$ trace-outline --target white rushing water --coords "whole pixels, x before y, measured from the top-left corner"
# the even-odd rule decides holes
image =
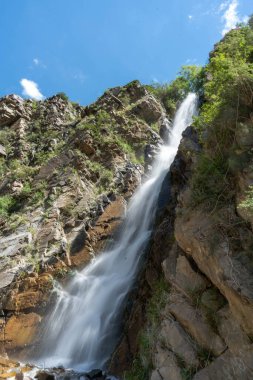
[[[131,200],[120,232],[117,240],[110,250],[101,253],[87,266],[80,272],[75,275],[73,279],[66,288],[59,288],[57,304],[48,321],[44,339],[44,351],[39,363],[47,367],[62,365],[68,368],[73,368],[77,370],[88,370],[104,367],[114,348],[117,341],[120,315],[127,295],[136,279],[145,248],[149,240],[156,210],[159,193],[164,179],[176,155],[182,133],[191,122],[197,107],[197,96],[191,92],[182,103],[176,114],[168,144],[160,147],[159,152],[155,160],[149,179],[138,188]]]

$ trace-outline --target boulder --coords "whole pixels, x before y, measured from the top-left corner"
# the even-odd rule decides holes
[[[130,112],[136,115],[142,119],[149,124],[151,124],[157,122],[164,115],[164,111],[161,106],[158,102],[152,95],[148,94],[139,100],[132,108]]]
[[[165,349],[159,344],[156,349],[155,352],[153,359],[153,364],[156,369],[152,372],[151,379],[156,379],[156,378],[164,380],[182,380],[181,372],[179,366],[178,367],[176,356],[170,351]]]
[[[214,231],[217,221],[214,215],[208,214],[202,210],[194,209],[195,210],[185,209],[183,214],[178,214],[175,223],[175,233],[176,239],[181,248],[192,257],[200,269],[212,282],[217,287],[221,293],[228,301],[232,313],[239,323],[248,334],[253,334],[253,283],[252,274],[249,267],[240,261],[238,257],[230,250],[230,246],[226,240],[224,240],[224,235],[215,229],[215,241],[214,238]],[[228,210],[220,210],[223,215]],[[245,260],[248,258],[245,254]]]
[[[227,305],[221,309],[217,312],[218,320],[218,330],[220,335],[226,343],[229,348],[231,352],[236,353],[240,352],[243,349],[251,345],[251,339],[247,336],[233,316]]]
[[[201,370],[194,375],[193,380],[239,380],[251,380],[253,375],[253,346],[249,347],[249,348],[240,350],[240,353],[234,354],[229,350],[220,356],[209,365],[205,368]]]
[[[176,260],[175,269],[171,262],[171,255],[169,254],[168,258],[163,261],[162,266],[163,270],[166,280],[178,289],[192,297],[193,293],[199,294],[205,290],[209,283],[209,281],[201,274],[196,272],[191,266],[186,256],[179,255]]]
[[[224,352],[226,348],[225,344],[222,340],[219,335],[216,334],[208,324],[205,319],[201,311],[191,305],[188,300],[179,293],[175,292],[172,292],[169,303],[166,307],[167,312],[170,312],[180,323],[184,328],[194,339],[200,346],[217,356]]]
[[[178,322],[171,319],[164,319],[161,325],[160,333],[158,338],[160,342],[162,342],[168,349],[173,351],[177,355],[182,358],[188,367],[197,366],[199,365],[199,362],[195,345],[189,336],[180,325]]]
[[[25,107],[25,101],[20,96],[14,95],[7,95],[9,96],[2,97],[0,100],[0,127],[5,126],[11,125],[13,123],[18,119],[21,117],[25,117],[25,118],[29,119],[30,113],[29,107]]]

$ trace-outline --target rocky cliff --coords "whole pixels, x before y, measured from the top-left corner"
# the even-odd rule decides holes
[[[91,260],[113,236],[113,232],[117,229],[129,198],[139,183],[144,172],[148,172],[158,143],[162,142],[159,132],[160,128],[166,135],[166,116],[162,105],[136,80],[124,87],[110,89],[95,103],[88,107],[82,107],[69,101],[62,93],[44,101],[25,100],[15,95],[10,95],[0,99],[0,156],[1,161],[0,200],[0,272],[1,328],[0,343],[1,353],[16,357],[22,357],[21,353],[39,341],[39,331],[48,306],[53,301],[51,295],[55,280],[66,281],[72,275],[75,268],[81,268]]]
[[[166,207],[158,216],[147,265],[142,274],[139,288],[136,293],[135,306],[130,314],[122,340],[112,359],[112,371],[124,374],[125,379],[177,380],[190,379],[196,380],[251,379],[253,375],[253,322],[252,231],[252,189],[253,85],[252,65],[253,61],[253,29],[247,26],[232,31],[215,47],[203,72],[200,113],[193,126],[185,131],[178,153],[170,172]]]

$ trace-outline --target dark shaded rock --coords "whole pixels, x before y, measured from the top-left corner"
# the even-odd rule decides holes
[[[170,133],[172,126],[171,122],[166,118],[163,118],[160,126],[159,133],[160,136],[165,143],[168,143],[170,135]]]
[[[106,378],[107,377],[103,374],[102,370],[98,369],[95,369],[85,374],[85,377],[86,375],[87,379],[94,380],[105,380]]]
[[[51,374],[45,371],[40,371],[42,372],[37,373],[35,377],[36,379],[41,380],[55,380],[55,378],[54,374]]]
[[[88,235],[85,229],[83,227],[79,232],[75,239],[73,241],[71,245],[70,252],[70,253],[74,255],[74,254],[78,252],[84,247],[86,240],[88,236]]]

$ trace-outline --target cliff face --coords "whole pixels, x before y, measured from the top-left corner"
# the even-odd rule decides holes
[[[189,379],[251,379],[253,374],[253,347],[252,342],[253,322],[252,223],[252,192],[253,84],[252,68],[253,34],[248,26],[230,32],[215,48],[206,67],[200,114],[193,126],[185,131],[176,159],[171,169],[170,194],[167,198],[167,207],[158,218],[148,263],[142,278],[142,289],[137,296],[137,305],[142,305],[136,317],[136,310],[131,314],[127,331],[112,361],[112,368],[120,373],[122,367],[129,370],[124,374],[126,379],[176,380]],[[143,289],[145,289],[148,300],[142,300]],[[155,274],[150,278],[150,266]],[[133,325],[138,334],[132,335]]]
[[[222,204],[210,209],[207,204],[193,205],[193,187],[192,178],[196,172],[200,156],[205,149],[199,141],[197,132],[190,126],[185,132],[175,161],[171,169],[170,190],[167,207],[158,219],[147,265],[142,277],[134,306],[122,341],[112,360],[112,369],[114,373],[122,373],[122,369],[127,370],[125,379],[210,379],[239,378],[248,379],[252,377],[253,348],[252,341],[252,254],[251,246],[253,239],[251,224],[238,213],[241,190],[240,184],[243,179],[249,181],[251,177],[248,166],[234,178],[236,182],[234,203]],[[249,118],[245,123],[249,126]],[[250,132],[253,133],[253,124]]]
[[[102,249],[106,241],[113,238],[113,232],[117,229],[129,198],[140,182],[145,169],[147,172],[157,145],[161,140],[159,133],[160,125],[164,133],[165,112],[161,104],[136,81],[124,87],[109,90],[90,107],[82,107],[69,101],[62,93],[58,95],[41,102],[26,100],[14,95],[6,96],[0,100],[0,158],[1,162],[0,199],[0,280],[1,322],[0,346],[2,354],[6,352],[12,356],[18,356],[22,350],[39,341],[38,331],[43,322],[43,317],[50,302],[54,280],[67,281],[72,274],[72,268],[82,268]]]

